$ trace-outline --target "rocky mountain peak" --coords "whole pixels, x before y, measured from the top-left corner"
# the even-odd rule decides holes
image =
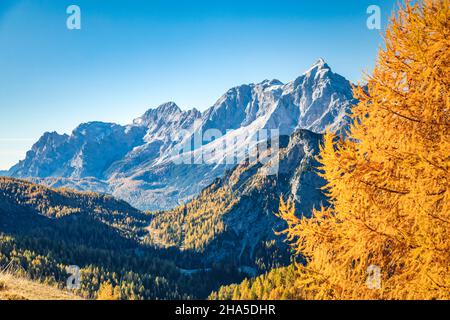
[[[141,117],[137,118],[133,121],[133,125],[149,127],[150,126],[161,121],[169,121],[180,117],[184,113],[178,106],[178,105],[173,102],[167,102],[155,108],[151,108],[144,113]]]
[[[158,210],[173,207],[175,203],[191,198],[216,178],[221,176],[230,166],[223,165],[224,155],[243,151],[260,130],[278,129],[280,134],[290,136],[295,130],[304,129],[317,133],[323,133],[327,127],[336,133],[348,124],[348,113],[356,102],[353,97],[351,83],[343,77],[333,72],[324,59],[318,59],[310,69],[296,79],[285,84],[275,79],[233,87],[221,96],[215,104],[202,113],[195,109],[184,111],[173,102],[168,102],[147,111],[127,127],[109,123],[91,122],[79,126],[70,136],[46,133],[27,155],[26,159],[11,169],[8,174],[15,177],[53,178],[78,179],[84,190],[96,190],[92,183],[82,180],[89,178],[99,179],[100,185],[107,185],[113,194],[143,209]],[[190,154],[196,159],[203,156],[200,152],[214,154],[214,163],[174,165],[173,156],[183,157]],[[209,130],[219,131],[222,135],[213,141],[205,140],[199,144],[192,143],[198,137]],[[226,143],[230,137],[238,142],[235,151],[233,144]],[[228,146],[226,150],[215,150],[218,145]]]

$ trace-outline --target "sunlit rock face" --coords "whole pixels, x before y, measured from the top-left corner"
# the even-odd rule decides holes
[[[21,178],[31,178],[35,181],[57,187],[66,186],[77,189],[110,193],[129,202],[140,209],[153,210],[167,209],[189,200],[214,180],[240,163],[229,163],[223,159],[229,152],[226,142],[231,137],[237,141],[233,146],[239,154],[248,146],[247,137],[258,131],[276,129],[280,135],[288,136],[297,130],[304,129],[321,134],[328,128],[336,132],[347,126],[349,120],[348,115],[356,101],[353,97],[351,83],[336,73],[321,59],[307,71],[296,79],[285,84],[277,80],[266,80],[260,83],[238,86],[227,91],[214,105],[202,112],[195,109],[183,111],[175,103],[170,102],[149,110],[130,124],[125,126],[109,123],[93,122],[82,124],[69,135],[62,135],[55,133],[45,133],[27,154],[26,158],[3,174]],[[174,160],[174,155],[187,154],[194,159],[193,163],[180,163]],[[202,161],[198,151],[214,154],[213,161]],[[212,138],[204,139],[208,132],[220,133]],[[225,146],[221,152],[216,150],[218,145]],[[200,143],[195,143],[196,137],[200,137]]]

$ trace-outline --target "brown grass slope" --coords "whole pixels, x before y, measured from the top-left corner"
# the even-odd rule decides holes
[[[0,273],[0,300],[82,300],[82,298],[71,293],[60,289],[24,278],[19,277],[6,273]]]

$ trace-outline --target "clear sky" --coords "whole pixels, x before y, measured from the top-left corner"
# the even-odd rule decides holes
[[[367,6],[375,4],[381,7],[383,28],[394,7],[395,0],[208,0],[69,0],[0,0],[0,169],[6,169],[24,157],[27,150],[46,130],[69,134],[79,123],[96,120],[125,124],[144,113],[147,109],[168,101],[174,101],[183,109],[195,107],[203,111],[232,86],[275,78],[285,82],[296,78],[319,58],[324,58],[334,71],[355,82],[360,80],[364,70],[371,70],[378,48],[381,44],[381,31],[367,29]],[[66,26],[66,8],[73,3],[81,8],[81,30],[68,30]]]

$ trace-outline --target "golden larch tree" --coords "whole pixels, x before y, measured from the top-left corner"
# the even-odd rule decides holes
[[[355,95],[360,102],[352,111],[353,122],[345,140],[327,132],[320,155],[321,173],[328,182],[326,189],[332,206],[314,211],[311,219],[297,218],[293,203],[281,201],[280,214],[288,223],[287,235],[298,253],[306,258],[306,266],[300,266],[296,286],[302,290],[304,296],[314,299],[450,299],[450,293],[450,24],[450,0],[445,0],[408,1],[399,7],[386,32],[384,49],[380,49],[374,71],[367,79],[367,86],[355,88]],[[374,278],[373,270],[379,270],[380,278]]]
[[[102,283],[99,289],[97,296],[97,300],[120,300],[121,298],[121,294],[120,289],[117,285],[115,288],[112,284],[108,282],[103,282],[105,283]]]

